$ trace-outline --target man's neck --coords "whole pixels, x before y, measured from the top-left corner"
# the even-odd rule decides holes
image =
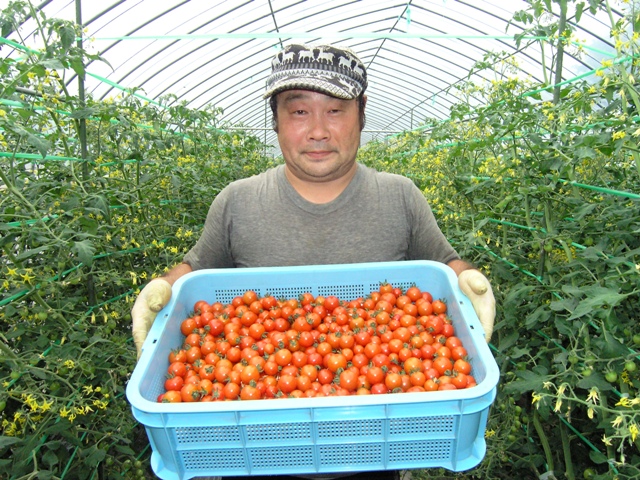
[[[344,175],[337,179],[326,182],[310,182],[302,180],[294,175],[286,166],[285,169],[285,174],[289,182],[296,191],[306,200],[315,204],[326,204],[336,199],[347,187],[353,178],[357,170],[357,164],[354,164],[352,168]]]

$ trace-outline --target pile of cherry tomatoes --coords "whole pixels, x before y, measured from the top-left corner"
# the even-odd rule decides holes
[[[418,392],[468,388],[476,385],[466,350],[447,315],[447,304],[441,300],[433,300],[432,295],[413,285],[404,291],[385,282],[367,297],[346,301],[334,296],[316,296],[306,292],[297,298],[280,299],[267,295],[261,298],[251,289],[234,298],[230,304],[197,302],[192,316],[181,321],[182,347],[170,352],[165,388],[157,401],[170,403],[183,402],[266,399]]]

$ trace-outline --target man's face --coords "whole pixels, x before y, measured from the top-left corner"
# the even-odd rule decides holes
[[[354,164],[360,141],[360,124],[357,100],[342,100],[317,92],[302,90],[289,90],[278,94],[277,119],[278,140],[287,166],[291,173],[301,180],[316,183],[332,181],[341,177],[349,172]]]

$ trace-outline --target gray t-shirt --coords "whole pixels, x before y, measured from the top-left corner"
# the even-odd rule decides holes
[[[308,265],[412,260],[433,260],[446,263],[459,257],[442,233],[424,196],[411,180],[401,176],[377,171],[359,164],[355,176],[338,198],[326,204],[313,204],[299,195],[287,180],[283,164],[258,175],[231,183],[216,196],[209,210],[201,237],[183,259],[194,269]]]

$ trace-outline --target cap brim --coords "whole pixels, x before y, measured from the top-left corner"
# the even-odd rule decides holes
[[[297,89],[314,91],[338,98],[348,100],[355,99],[361,93],[362,89],[360,85],[355,82],[347,82],[344,78],[339,82],[326,80],[316,77],[286,77],[272,83],[267,91],[263,95],[264,100],[283,91]]]

